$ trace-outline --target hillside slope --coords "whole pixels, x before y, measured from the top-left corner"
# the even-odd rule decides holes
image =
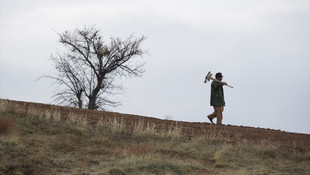
[[[0,175],[5,174],[95,174],[106,175],[167,174],[190,174],[194,175],[203,174],[255,174],[259,175],[268,174],[308,174],[310,170],[310,135],[284,132],[276,130],[231,126],[227,125],[219,126],[203,123],[178,122],[147,117],[109,112],[95,111],[35,103],[5,100],[0,100]]]
[[[9,101],[19,105],[26,109],[35,108],[43,111],[56,110],[60,112],[63,117],[74,114],[75,115],[81,115],[86,117],[89,124],[93,125],[97,124],[100,119],[107,121],[115,118],[119,120],[123,120],[127,128],[131,128],[131,130],[136,122],[142,121],[145,123],[153,123],[157,126],[167,126],[163,128],[166,128],[174,123],[182,128],[182,135],[189,137],[196,137],[208,133],[209,131],[216,132],[222,136],[228,138],[232,140],[247,140],[251,142],[272,141],[270,142],[276,143],[284,147],[289,149],[310,150],[310,135],[306,134],[294,133],[277,130],[258,128],[238,126],[227,125],[219,126],[208,123],[182,122],[179,121],[163,120],[156,118],[134,115],[128,114],[124,114],[112,112],[100,111],[94,111],[85,109],[81,109],[45,104],[26,102],[16,101]]]

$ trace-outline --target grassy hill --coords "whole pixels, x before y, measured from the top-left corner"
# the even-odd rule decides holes
[[[278,131],[255,128],[228,126],[219,126],[202,123],[196,123],[180,122],[130,115],[107,112],[93,111],[49,105],[4,100],[0,100],[0,174],[84,174],[109,175],[166,174],[172,175],[189,174],[196,175],[201,174],[256,175],[282,174],[293,175],[310,174],[310,135],[304,134],[289,133]]]

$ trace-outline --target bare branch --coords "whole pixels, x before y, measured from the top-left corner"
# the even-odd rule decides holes
[[[67,31],[58,34],[60,39],[59,42],[68,49],[68,53],[59,54],[56,56],[50,56],[56,70],[54,75],[42,76],[45,78],[53,79],[59,87],[59,91],[53,96],[57,102],[71,106],[82,107],[86,107],[89,109],[104,109],[104,106],[116,106],[120,104],[114,100],[110,100],[108,96],[113,96],[120,93],[123,89],[121,85],[118,85],[116,80],[123,76],[132,76],[137,77],[141,76],[144,72],[143,68],[144,64],[135,60],[136,57],[141,57],[146,51],[142,50],[141,47],[142,42],[146,39],[144,36],[136,38],[132,35],[124,40],[117,38],[111,38],[109,43],[105,44],[100,35],[100,31],[94,27],[85,27],[82,29],[78,29],[71,32]]]

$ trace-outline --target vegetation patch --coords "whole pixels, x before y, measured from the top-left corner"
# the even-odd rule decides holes
[[[184,174],[260,174],[307,174],[310,170],[310,152],[282,148],[277,144],[267,141],[258,143],[245,140],[230,140],[217,130],[213,130],[195,137],[187,137],[182,134],[182,126],[174,122],[164,129],[154,123],[149,123],[141,121],[135,123],[132,127],[128,127],[122,118],[112,118],[108,120],[103,120],[95,125],[88,125],[84,118],[84,114],[80,116],[70,114],[61,117],[58,111],[46,111],[32,107],[27,109],[0,99],[0,125],[1,129],[0,144],[0,174],[96,174],[104,175],[171,174],[177,175]]]

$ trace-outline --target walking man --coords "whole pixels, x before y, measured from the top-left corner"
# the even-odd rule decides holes
[[[208,119],[214,124],[213,119],[216,118],[217,118],[217,124],[220,125],[222,124],[222,117],[223,119],[222,113],[224,110],[225,103],[224,98],[224,96],[223,85],[227,85],[227,83],[226,82],[222,82],[222,78],[223,78],[222,74],[219,72],[220,73],[216,73],[215,78],[221,82],[214,81],[212,82],[211,87],[211,95],[210,102],[214,109],[214,111],[212,114],[208,115]]]

